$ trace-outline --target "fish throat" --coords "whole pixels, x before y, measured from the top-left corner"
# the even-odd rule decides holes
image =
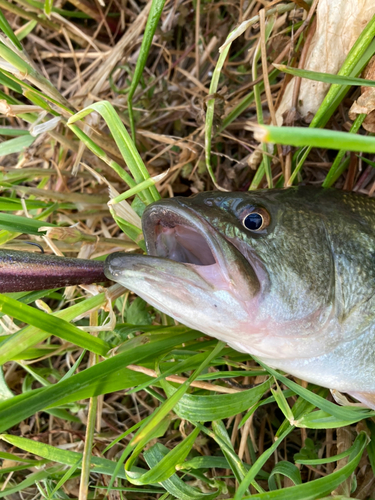
[[[166,221],[160,220],[155,227],[155,246],[156,256],[167,258],[181,263],[192,264],[198,266],[211,266],[217,263],[212,251],[203,235],[193,228],[182,224],[175,224],[171,221]]]

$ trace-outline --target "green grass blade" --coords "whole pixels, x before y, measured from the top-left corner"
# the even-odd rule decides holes
[[[265,173],[265,167],[263,161],[262,162],[257,169],[257,170],[249,188],[249,191],[258,189],[259,185],[262,180]]]
[[[361,432],[357,437],[355,441],[351,458],[348,464],[336,471],[326,476],[309,482],[304,484],[292,487],[245,497],[239,497],[236,493],[235,500],[243,499],[260,500],[271,500],[275,499],[282,500],[313,500],[324,497],[329,494],[334,490],[353,473],[361,458],[364,450],[368,442],[367,436],[365,432]]]
[[[27,130],[23,129],[16,128],[12,127],[0,127],[0,135],[5,136],[29,136],[30,134]]]
[[[4,74],[2,70],[0,70],[0,84],[1,84],[17,93],[22,94],[22,87],[16,82],[5,74]],[[7,99],[8,104],[21,104],[21,101],[19,101],[9,96],[8,95],[6,101]],[[28,136],[29,132],[25,131]]]
[[[171,477],[161,483],[164,488],[173,496],[182,500],[214,500],[221,493],[221,489],[212,493],[204,493],[196,488],[186,483],[175,474],[174,473]],[[156,467],[160,462],[169,452],[168,448],[167,448],[160,443],[156,443],[156,444],[144,452],[143,454],[148,466],[151,468]]]
[[[294,420],[293,422],[296,426],[301,428],[318,429],[335,429],[340,427],[344,427],[353,423],[357,422],[363,418],[363,416],[359,415],[355,418],[351,419],[344,418],[346,419],[339,418],[321,410],[317,410],[305,415],[299,419]]]
[[[375,40],[373,40],[375,32],[375,17],[373,17],[361,34],[353,46],[348,55],[338,74],[344,76],[357,76],[363,69],[375,52]],[[315,128],[324,127],[327,123],[348,91],[350,87],[341,85],[333,84],[330,88],[328,92],[309,126],[310,129]],[[311,149],[310,146],[303,154],[292,174],[289,180],[289,185],[292,185],[299,173]],[[300,150],[297,154],[298,156],[301,152]]]
[[[150,178],[149,174],[131,138],[126,129],[112,105],[106,101],[103,101],[93,104],[85,108],[68,119],[68,124],[72,124],[88,115],[94,110],[101,115],[107,124],[119,149],[121,154],[130,170],[137,184]],[[144,191],[148,204],[161,198],[154,185]]]
[[[151,384],[155,384],[160,381],[164,379],[169,375],[181,373],[186,371],[196,369],[205,359],[207,355],[206,353],[200,353],[196,355],[193,355],[187,359],[180,362],[181,363],[174,364],[167,370],[162,373],[157,377],[144,384],[142,384],[132,390],[127,393],[129,394],[143,390]],[[197,377],[198,381],[201,376]]]
[[[132,177],[116,162],[109,157],[102,148],[101,148],[86,134],[76,125],[70,125],[69,127],[84,144],[91,151],[97,156],[111,167],[130,188],[136,187],[136,184]]]
[[[54,335],[69,342],[71,342],[83,348],[100,355],[105,356],[111,347],[108,343],[99,338],[93,336],[62,319],[46,313],[42,311],[4,295],[0,293],[0,311],[5,314],[36,327],[50,335]]]
[[[276,390],[272,389],[271,390],[277,404],[287,420],[293,425],[294,416],[292,411],[284,395],[277,382],[276,383]]]
[[[29,100],[33,95],[43,100],[43,99],[55,105],[62,110],[68,115],[72,115],[74,113],[70,108],[69,102],[65,100],[55,88],[50,81],[46,79],[29,65],[24,62],[24,66],[28,69],[28,79],[32,81],[37,86],[44,90],[42,91],[38,90],[33,87],[6,70],[1,71],[10,79],[20,86],[24,90],[21,92],[27,92]],[[25,115],[18,115],[21,117],[28,117],[32,123],[37,119],[36,113],[32,115],[29,114]],[[18,55],[17,57],[12,64],[16,65],[18,61]],[[2,47],[0,43],[0,55],[2,52]],[[21,64],[18,71],[22,71],[21,69],[22,65]],[[21,100],[16,103],[22,104]],[[52,112],[57,115],[57,112]]]
[[[212,436],[219,445],[224,456],[230,465],[230,468],[233,472],[236,478],[239,483],[245,478],[247,470],[245,466],[238,456],[235,452],[229,436],[227,431],[222,421],[217,420],[212,422]],[[209,433],[208,428],[205,432]],[[253,486],[256,487],[255,483],[253,482]]]
[[[142,428],[138,431],[132,442],[136,444],[146,439],[149,432],[151,432],[153,427],[167,415],[171,409],[175,407],[178,402],[186,392],[191,384],[210,362],[214,358],[215,358],[225,345],[223,342],[219,341],[211,353],[208,353],[207,357],[190,377],[172,394],[154,414],[152,419]]]
[[[372,46],[374,44],[375,28],[375,16],[368,22],[368,23],[352,47],[338,73],[339,76],[352,76],[352,71],[356,70],[359,62],[372,42]],[[335,100],[342,90],[342,85],[333,84],[330,88],[325,98],[318,111],[315,115],[310,125],[310,128],[319,127],[324,125],[328,119],[326,111]],[[374,46],[368,55],[367,53],[368,61],[375,50]],[[357,75],[361,70],[359,68]],[[366,64],[367,60],[362,63]],[[323,119],[325,122],[321,123]]]
[[[147,485],[165,481],[175,473],[177,464],[184,461],[191,449],[200,431],[197,427],[192,431],[188,437],[183,440],[166,455],[161,460],[157,465],[144,474],[138,474],[132,473],[126,469],[128,479],[132,484],[139,485]]]
[[[7,384],[4,375],[3,370],[0,366],[0,401],[5,401],[13,397],[15,395],[10,390]]]
[[[251,389],[232,394],[208,395],[201,395],[185,394],[177,404],[174,410],[181,418],[191,421],[204,422],[215,420],[221,420],[232,416],[247,410],[258,402],[261,397],[268,391],[272,383],[271,378],[265,382]],[[162,386],[169,397],[177,391],[167,382],[163,380]]]
[[[297,458],[296,457],[295,462],[299,464],[310,465],[319,465],[323,464],[336,462],[350,455],[354,450],[354,443],[352,446],[343,452],[334,456],[329,457],[320,459],[302,459]]]
[[[177,469],[182,471],[191,469],[193,470],[198,469],[221,468],[226,469],[231,467],[225,457],[213,456],[198,456],[186,461],[182,464],[178,465]]]
[[[11,214],[0,213],[0,229],[9,230],[15,232],[35,235],[39,236],[43,233],[39,231],[40,227],[59,227],[54,224],[29,218]]]
[[[36,20],[31,20],[22,26],[17,32],[17,38],[21,41],[31,33],[38,24]]]
[[[30,146],[37,139],[29,134],[28,135],[24,135],[16,138],[5,141],[0,144],[0,155],[3,156],[9,155],[15,153],[20,153]]]
[[[20,354],[24,352],[32,346],[44,340],[50,336],[51,334],[33,326],[27,326],[16,333],[10,336],[0,343],[0,365],[1,365],[10,360],[19,359]],[[103,293],[80,302],[80,303],[65,309],[54,314],[55,317],[64,319],[66,321],[71,321],[75,318],[86,313],[91,310],[103,306],[106,302],[106,298],[104,293]],[[50,291],[46,291],[47,295]]]
[[[154,35],[163,10],[165,2],[165,0],[152,0],[152,2],[145,29],[140,50],[129,91],[127,99],[130,125],[132,138],[134,142],[136,137],[132,103],[133,105],[133,97],[142,75],[150,49],[152,41]]]
[[[152,438],[156,428],[158,428],[165,419],[167,415],[175,406],[181,397],[185,394],[189,387],[191,382],[194,381],[201,372],[210,362],[223,348],[225,344],[222,342],[218,342],[216,346],[206,357],[200,365],[195,371],[179,388],[173,395],[163,402],[161,406],[154,412],[150,419],[147,419],[142,427],[138,431],[126,449],[129,450],[128,454],[135,445],[136,447],[133,454],[125,464],[125,468],[129,473],[129,480],[133,481],[137,481],[136,477],[130,473],[135,460],[146,443]],[[110,486],[111,486],[114,479],[112,479]],[[123,455],[125,457],[126,450]]]
[[[374,476],[375,474],[375,423],[369,419],[365,422],[370,432],[371,439],[367,446],[367,450],[369,459],[372,469]]]
[[[136,194],[138,194],[145,189],[155,185],[158,181],[158,176],[156,176],[143,181],[134,187],[128,190],[116,197],[111,200],[111,205],[112,205],[116,204],[133,196]]]
[[[4,33],[12,42],[18,49],[22,51],[22,46],[18,39],[15,35],[12,29],[4,15],[0,10],[0,30],[4,32]]]
[[[78,457],[76,464],[70,467],[62,477],[56,484],[56,485],[52,491],[48,498],[48,500],[50,500],[54,499],[57,492],[71,477],[79,467],[83,459],[79,458]]]
[[[263,466],[268,459],[287,436],[293,429],[293,426],[289,426],[279,438],[261,455],[253,465],[240,484],[237,490],[233,500],[241,500],[246,491],[249,486],[254,480],[256,476]],[[254,498],[263,498],[262,494],[263,495],[267,495],[267,493],[262,493],[258,495],[254,495]]]
[[[51,14],[53,5],[53,0],[45,0],[44,3],[44,12],[48,17]]]
[[[345,166],[349,165],[349,162],[342,162],[343,158],[346,152],[346,149],[341,149],[338,153],[321,187],[327,188],[332,186],[343,172],[345,170]],[[358,115],[354,121],[349,132],[350,133],[357,133],[360,127],[365,119],[367,115],[363,113]]]
[[[52,446],[44,443],[22,437],[11,435],[1,435],[0,439],[8,443],[29,453],[48,459],[49,461],[74,467],[78,464],[81,465],[83,456],[79,453],[58,448]],[[91,458],[91,462],[93,466],[92,471],[101,474],[112,476],[116,465],[116,462],[103,458],[92,456]],[[119,476],[125,480],[125,475],[124,471],[120,471]]]
[[[276,490],[277,488],[275,479],[274,475],[279,474],[289,478],[292,482],[296,485],[302,484],[301,474],[298,468],[293,464],[286,461],[282,461],[277,463],[271,472],[268,481],[270,490]]]
[[[310,413],[316,408],[316,405],[311,403],[303,398],[299,396],[297,400],[291,409],[294,416],[294,420],[297,420]],[[285,419],[281,426],[279,428],[276,433],[276,437],[279,437],[291,424],[288,419]],[[329,390],[324,388],[319,388],[315,391],[317,395],[323,397],[327,396]],[[283,392],[286,397],[286,392],[291,390],[289,389]],[[294,390],[292,395],[296,395],[295,394]],[[287,395],[290,396],[290,394]]]
[[[90,398],[87,420],[86,427],[85,440],[82,463],[80,479],[80,497],[83,498],[87,497],[88,493],[88,487],[90,479],[91,465],[91,451],[94,444],[94,440],[95,424],[97,416],[98,402],[97,397]],[[96,362],[98,361],[96,358]]]
[[[164,436],[169,426],[170,422],[170,418],[166,418],[156,423],[154,427],[148,434],[148,439],[135,446],[132,442],[128,444],[117,463],[115,470],[107,489],[108,494],[111,490],[120,470],[124,467],[124,462],[133,451],[133,461],[137,458],[139,454],[142,450],[145,442]],[[132,459],[130,459],[125,465],[125,470],[126,476],[131,483],[132,479],[136,481],[138,477],[142,475],[142,472],[133,470],[136,468],[129,463]],[[152,414],[139,423],[144,427],[149,422],[152,417]]]
[[[255,137],[260,140],[265,142],[276,143],[295,146],[304,146],[334,149],[370,153],[375,153],[375,138],[373,137],[331,130],[321,129],[315,129],[299,127],[280,127],[261,125],[255,127]]]
[[[35,472],[29,475],[25,480],[13,487],[10,487],[0,491],[0,498],[4,498],[8,499],[15,494],[31,486],[34,486],[37,481],[47,480],[53,473],[58,471],[55,467],[54,470],[50,469],[48,470]]]
[[[139,336],[127,342],[128,350],[52,386],[32,391],[24,395],[17,396],[0,404],[0,433],[24,419],[46,408],[72,401],[127,388],[144,382],[147,376],[125,369],[126,365],[138,363],[145,359],[155,359],[155,357],[181,343],[197,338],[201,335],[199,332],[189,331],[178,334],[172,330],[171,334],[151,334]],[[128,378],[124,377],[128,373]]]
[[[191,486],[178,477],[176,473],[160,484],[173,496],[181,500],[214,500],[221,493],[220,489],[211,493],[204,493],[196,488]],[[147,450],[145,450],[143,454],[146,461],[150,468],[156,467],[160,462],[169,452],[168,448],[167,448],[160,443],[157,443]]]
[[[215,98],[212,98],[207,101],[206,106],[205,136],[205,152],[206,166],[211,178],[211,179],[215,186],[217,186],[216,178],[212,168],[211,159],[212,136],[213,132],[212,130],[214,117]],[[220,54],[218,61],[215,67],[211,81],[209,94],[212,95],[216,93],[218,88],[219,80],[222,68],[230,49],[231,44],[229,44]]]
[[[289,67],[285,65],[279,64],[273,64],[279,71],[299,77],[304,78],[315,81],[319,81],[327,83],[341,85],[358,86],[375,87],[375,80],[370,80],[337,74],[337,75],[326,73],[317,72],[309,70],[295,68]]]
[[[272,375],[283,384],[294,391],[297,394],[317,407],[341,420],[347,420],[349,424],[353,420],[357,421],[364,418],[375,416],[375,411],[356,407],[341,407],[324,399],[320,396],[304,388],[298,384],[277,372],[277,371],[267,366],[257,358],[253,356],[254,359]]]

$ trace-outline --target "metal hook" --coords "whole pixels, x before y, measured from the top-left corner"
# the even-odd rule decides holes
[[[43,248],[39,243],[33,242],[24,242],[27,244],[37,246],[40,250],[43,255],[45,253]]]

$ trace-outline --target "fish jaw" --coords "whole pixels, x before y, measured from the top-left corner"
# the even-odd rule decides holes
[[[195,271],[194,266],[183,264],[163,258],[139,255],[130,255],[122,253],[114,253],[107,258],[105,270],[106,276],[112,276],[112,279],[131,290],[155,307],[179,321],[194,329],[202,329],[208,334],[225,340],[228,333],[233,326],[227,313],[227,307],[237,308],[238,317],[244,325],[248,320],[248,312],[238,304],[228,291],[218,291],[207,281]]]
[[[150,206],[143,217],[144,234],[149,255],[117,253],[111,255],[106,259],[105,275],[136,293],[158,309],[190,327],[200,330],[207,334],[228,342],[238,339],[238,331],[244,331],[254,318],[261,291],[261,284],[252,266],[236,248],[211,227],[209,223],[193,211],[181,206],[172,200],[166,200]]]

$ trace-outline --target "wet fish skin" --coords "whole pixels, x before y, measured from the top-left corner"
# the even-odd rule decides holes
[[[126,286],[172,317],[207,334],[228,342],[235,349],[256,355],[268,364],[311,382],[351,394],[371,407],[375,406],[375,200],[356,194],[335,190],[325,190],[309,187],[242,193],[203,192],[190,198],[174,198],[153,203],[146,210],[142,220],[149,257],[136,255],[113,254],[107,259],[105,273],[107,277]],[[205,266],[174,262],[160,255],[161,247],[155,244],[155,227],[173,226],[181,221],[204,235],[219,265]],[[270,225],[257,234],[248,230],[242,225],[243,214],[260,207],[267,210],[270,215]]]
[[[104,272],[104,262],[82,259],[61,257],[42,253],[0,249],[0,293],[24,291],[43,290],[81,284],[89,284],[107,281]]]

